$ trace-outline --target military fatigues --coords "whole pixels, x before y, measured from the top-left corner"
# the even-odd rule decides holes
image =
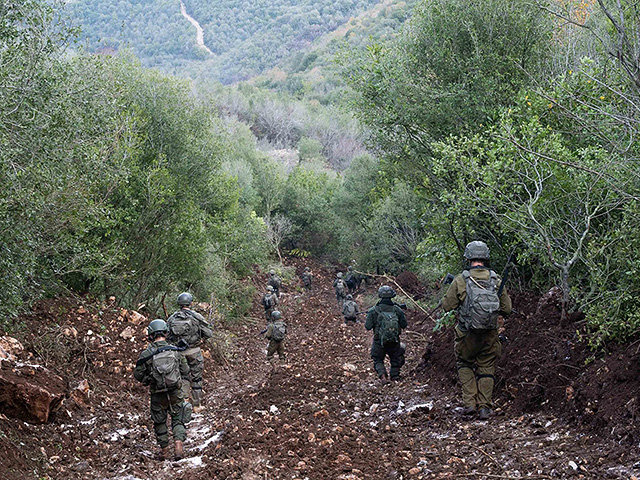
[[[280,294],[280,289],[282,282],[280,278],[276,275],[270,275],[270,277],[268,281],[268,285],[272,286],[274,290],[275,295],[279,298]]]
[[[455,328],[455,341],[454,348],[458,377],[461,384],[463,405],[473,409],[491,408],[494,384],[495,364],[501,353],[501,344],[498,337],[498,329],[482,330],[470,330],[460,319]],[[466,297],[466,284],[462,275],[458,275],[451,284],[443,300],[442,306],[445,311],[450,311],[460,307]],[[483,266],[469,268],[471,278],[479,280],[489,280],[490,270]],[[506,315],[511,314],[511,300],[504,288],[500,297],[500,313]],[[497,285],[502,281],[498,276]]]
[[[348,288],[348,293],[351,294],[355,293],[357,289],[357,274],[354,273],[350,271],[346,274],[345,281],[345,282]]]
[[[346,300],[343,305],[342,310],[342,314],[344,318],[345,324],[348,324],[348,322],[357,322],[357,313],[359,312],[359,308],[356,302],[352,300]]]
[[[381,345],[379,334],[378,313],[376,309],[386,312],[395,311],[398,318],[398,324],[401,330],[407,328],[407,321],[403,310],[390,299],[381,299],[375,307],[368,309],[365,325],[366,330],[374,330],[374,335],[370,354],[374,362],[374,368],[379,378],[383,378],[387,373],[384,361],[388,354],[390,361],[390,377],[393,381],[399,378],[400,369],[405,363],[404,351],[398,339],[398,342]]]
[[[186,438],[185,416],[187,407],[182,389],[177,387],[168,391],[158,391],[151,372],[152,364],[152,355],[158,348],[168,346],[168,342],[162,340],[154,342],[140,354],[139,359],[133,374],[135,379],[146,385],[150,386],[150,409],[156,438],[160,447],[164,448],[168,446],[169,440],[167,425],[167,415],[170,414],[174,440],[183,442]],[[181,354],[180,373],[183,379],[187,379],[189,374],[189,368],[186,360]],[[145,357],[149,360],[144,362]]]
[[[189,392],[194,407],[201,407],[202,397],[202,383],[204,360],[200,346],[202,338],[211,338],[213,333],[210,326],[202,315],[187,308],[183,308],[171,315],[167,321],[168,331],[167,339],[170,343],[175,344],[183,339],[190,345],[183,353],[189,367],[189,379],[183,383],[184,396],[189,398]],[[181,335],[175,332],[175,323],[186,313],[193,319],[193,323],[197,326],[197,334],[188,336],[186,335]]]
[[[304,288],[309,291],[311,290],[312,282],[312,273],[309,271],[304,271],[301,277]]]
[[[273,323],[269,323],[265,336],[269,341],[267,348],[267,360],[275,367],[275,361],[274,357],[275,353],[277,353],[281,364],[285,364],[286,360],[286,356],[284,346],[284,339],[280,341],[274,340],[272,337],[274,327]],[[285,329],[286,334],[286,324],[283,322]]]
[[[345,300],[347,292],[347,288],[346,284],[342,278],[338,278],[333,282],[333,286],[335,290],[337,302],[339,306],[342,306]]]
[[[278,304],[278,299],[275,293],[268,292],[263,296],[262,303],[265,310],[265,315],[267,322],[271,321],[271,314],[276,308]]]

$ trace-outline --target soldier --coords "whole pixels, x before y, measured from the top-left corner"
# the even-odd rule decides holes
[[[163,461],[169,457],[169,440],[166,415],[170,414],[175,450],[175,460],[183,458],[184,450],[183,443],[186,438],[186,425],[189,421],[191,416],[191,405],[185,401],[181,383],[187,380],[189,372],[189,367],[179,348],[168,344],[166,338],[168,331],[168,327],[165,321],[161,319],[151,321],[147,329],[148,338],[152,345],[140,354],[133,373],[135,379],[150,387],[150,404],[151,416],[157,441],[160,447],[158,458]]]
[[[202,316],[189,308],[194,298],[189,292],[182,292],[176,300],[181,309],[171,315],[167,321],[169,331],[166,339],[174,345],[181,341],[186,342],[188,348],[183,352],[190,369],[189,382],[184,382],[185,397],[188,397],[189,389],[194,412],[199,412],[203,409],[202,402],[202,385],[203,365],[204,361],[200,346],[203,339],[211,338],[213,334],[212,328]]]
[[[350,266],[349,265],[347,274],[345,278],[345,282],[348,288],[348,293],[353,294],[357,290],[358,284],[357,274],[352,270],[354,270],[352,266]]]
[[[495,363],[501,352],[501,345],[498,335],[498,315],[508,315],[511,311],[511,300],[504,288],[498,298],[498,292],[501,281],[499,276],[487,267],[489,256],[489,248],[483,241],[472,241],[465,247],[464,256],[470,266],[454,279],[443,299],[442,307],[447,312],[458,308],[458,322],[455,328],[455,343],[454,347],[458,377],[462,388],[463,414],[472,415],[478,414],[478,419],[487,420],[491,412],[494,383]]]
[[[267,291],[263,297],[262,302],[265,312],[267,322],[271,321],[271,314],[276,308],[278,304],[278,298],[274,292],[274,288],[270,285],[267,286]]]
[[[334,290],[335,289],[338,306],[342,307],[343,303],[345,299],[347,289],[346,284],[343,279],[343,275],[342,272],[338,272],[336,278],[333,283]]]
[[[357,315],[359,311],[359,308],[357,304],[353,299],[352,295],[348,294],[346,297],[346,301],[343,303],[342,312],[344,319],[345,325],[347,325],[351,322],[356,323],[357,321]]]
[[[378,296],[381,300],[373,307],[368,310],[365,326],[366,330],[374,330],[374,335],[370,354],[374,362],[374,368],[383,385],[389,382],[389,377],[384,362],[386,356],[388,355],[390,360],[390,380],[400,380],[400,368],[405,364],[405,346],[400,341],[400,332],[407,327],[406,317],[401,307],[392,301],[397,293],[390,286],[384,285],[378,289]]]
[[[284,348],[284,342],[287,332],[287,328],[286,324],[282,319],[282,315],[280,311],[274,310],[271,315],[271,322],[268,324],[265,336],[269,341],[267,348],[267,359],[274,369],[277,368],[274,357],[274,355],[277,351],[281,366],[284,365],[286,360]]]
[[[276,274],[275,270],[270,270],[269,275],[268,285],[272,286],[276,296],[279,298],[280,296],[280,290],[282,282],[282,281],[278,275]]]
[[[304,271],[301,277],[304,288],[308,291],[312,290],[311,289],[312,283],[312,272],[311,272],[309,267],[305,267]]]

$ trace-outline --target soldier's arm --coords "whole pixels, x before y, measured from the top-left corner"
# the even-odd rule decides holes
[[[375,320],[376,313],[374,308],[372,308],[368,310],[367,317],[365,324],[365,328],[366,330],[370,330],[374,328]]]
[[[399,307],[395,307],[397,313],[398,319],[398,323],[400,328],[403,329],[407,328],[407,323],[406,316],[403,310]]]
[[[149,355],[145,350],[140,356],[137,363],[133,373],[134,378],[145,385],[149,385],[151,382],[151,377],[148,371],[146,362],[142,363],[140,361]]]
[[[189,377],[189,373],[190,369],[188,365],[188,363],[184,355],[180,355],[181,358],[180,363],[180,367],[179,365],[181,377],[184,379],[188,379]]]
[[[459,289],[459,283],[461,280],[464,288],[464,280],[461,275],[458,275],[451,284],[448,289],[442,301],[442,309],[446,312],[456,309],[460,305],[460,301],[458,293]]]
[[[272,335],[273,329],[273,325],[270,323],[267,328],[267,330],[265,334],[265,337],[270,340]]]
[[[500,298],[500,313],[505,316],[509,315],[512,311],[512,301],[507,291],[506,286],[502,291]],[[498,276],[498,286],[501,282],[501,280]]]

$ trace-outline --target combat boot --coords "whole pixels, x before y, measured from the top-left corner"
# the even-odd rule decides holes
[[[379,377],[381,385],[386,385],[390,383],[389,379],[388,378],[387,374],[384,374]]]
[[[175,460],[179,460],[183,458],[184,456],[184,448],[183,441],[177,440],[175,442]]]
[[[487,408],[481,408],[478,413],[478,420],[485,421],[489,419],[491,412],[491,410]]]
[[[156,458],[161,461],[163,461],[169,458],[169,448],[170,447],[166,446],[165,447],[161,447],[158,451],[156,455]]]

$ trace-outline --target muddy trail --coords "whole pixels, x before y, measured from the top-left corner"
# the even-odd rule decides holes
[[[432,334],[432,323],[421,313],[408,311],[409,328],[403,337],[408,346],[402,381],[382,386],[374,375],[369,354],[371,335],[361,324],[344,326],[331,286],[336,270],[310,261],[288,260],[299,275],[306,264],[314,271],[314,290],[305,293],[298,285],[284,285],[279,306],[290,329],[286,341],[287,365],[274,371],[265,359],[266,340],[257,335],[265,323],[257,294],[251,323],[218,328],[215,346],[205,354],[204,396],[207,408],[189,424],[185,458],[178,462],[154,460],[155,445],[148,413],[148,391],[131,377],[132,365],[146,343],[143,320],[109,303],[82,299],[43,302],[24,322],[29,333],[21,339],[26,348],[19,365],[2,362],[2,375],[35,381],[42,374],[38,362],[48,368],[46,384],[56,375],[71,388],[45,424],[27,423],[4,414],[0,418],[0,478],[109,479],[402,479],[470,478],[477,479],[617,478],[632,479],[640,472],[635,421],[638,390],[638,353],[634,345],[621,346],[619,352],[585,366],[586,349],[576,343],[576,325],[558,325],[553,297],[540,299],[524,294],[514,296],[520,315],[506,322],[508,340],[499,369],[495,413],[488,422],[466,421],[459,413],[450,333]],[[373,303],[377,285],[370,285],[355,297],[363,308]],[[263,289],[262,274],[253,281]]]

